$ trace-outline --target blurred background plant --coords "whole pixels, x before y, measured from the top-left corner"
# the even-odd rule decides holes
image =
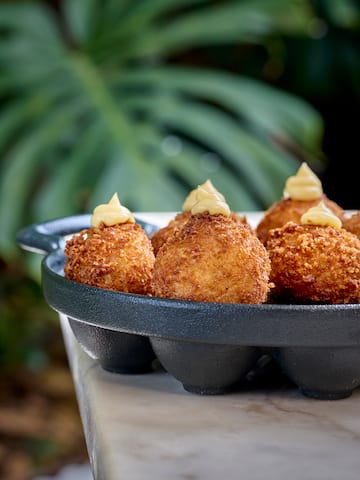
[[[97,203],[107,201],[115,190],[124,204],[133,210],[179,210],[189,190],[209,178],[226,197],[233,210],[257,210],[265,208],[280,197],[285,179],[296,170],[301,161],[307,161],[323,180],[325,191],[345,208],[357,208],[356,176],[348,174],[355,144],[360,82],[359,29],[360,7],[356,1],[300,0],[40,0],[29,3],[22,1],[0,2],[0,256],[1,260],[0,353],[5,383],[15,377],[22,379],[24,370],[38,379],[60,365],[67,367],[56,317],[43,302],[39,285],[38,256],[20,252],[15,243],[16,232],[25,225],[55,217],[90,211]],[[70,457],[54,434],[51,448],[38,431],[36,456],[20,434],[17,452],[25,453],[34,471]],[[46,392],[45,397],[51,402],[62,395]],[[0,411],[0,437],[14,439],[8,431],[2,432]],[[8,391],[32,391],[18,385]],[[0,398],[7,406],[11,396],[4,395]]]

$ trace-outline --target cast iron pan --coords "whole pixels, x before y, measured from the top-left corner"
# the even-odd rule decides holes
[[[336,399],[348,397],[360,384],[360,304],[336,305],[289,305],[271,304],[255,305],[194,302],[158,298],[112,291],[89,286],[66,279],[63,275],[65,236],[89,227],[91,215],[77,215],[32,225],[19,232],[17,240],[22,248],[47,255],[42,262],[42,285],[45,298],[49,305],[58,312],[66,315],[77,339],[87,353],[98,360],[103,368],[119,373],[141,373],[151,369],[151,364],[156,356],[166,370],[182,383],[186,390],[201,394],[218,394],[226,392],[252,372],[264,354],[270,356],[305,395],[321,399]],[[158,227],[137,220],[150,236]]]

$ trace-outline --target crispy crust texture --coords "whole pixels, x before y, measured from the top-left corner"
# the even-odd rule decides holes
[[[141,226],[137,224],[126,223],[109,227],[102,225],[98,228],[90,228],[82,231],[67,241],[65,249],[66,261],[64,271],[65,277],[75,281],[98,287],[130,293],[151,294],[152,277],[155,258],[151,243]]]
[[[351,215],[350,217],[343,220],[343,228],[348,231],[354,234],[360,239],[360,211],[358,211]]]
[[[360,303],[360,241],[356,236],[343,229],[313,225],[300,225],[290,222],[284,226],[271,232],[267,244],[272,267],[270,279],[274,282],[275,287],[272,291],[272,300],[282,303],[318,303],[333,304]]]
[[[159,250],[155,260],[154,277],[154,294],[159,297],[174,298],[197,301],[232,303],[262,303],[266,301],[270,287],[269,283],[270,265],[268,253],[249,226],[231,217],[226,217],[222,215],[210,215],[206,213],[192,216],[183,228],[166,241]]]
[[[192,217],[191,212],[181,212],[176,215],[167,225],[161,228],[151,236],[151,241],[153,248],[156,256],[160,248],[168,239],[174,235],[183,228],[188,221]],[[235,221],[244,224],[248,224],[246,217],[238,214],[232,211],[231,216]]]
[[[324,195],[321,197],[314,200],[303,201],[288,199],[283,199],[273,204],[269,209],[265,211],[263,217],[257,226],[256,233],[258,237],[265,246],[271,229],[278,228],[284,225],[288,222],[291,221],[299,224],[302,215],[310,208],[318,205],[321,200],[324,201],[325,205],[338,217],[343,221],[344,212],[342,208]]]
[[[151,241],[154,251],[155,255],[156,255],[161,246],[171,237],[184,226],[191,216],[191,212],[181,212],[176,215],[167,225],[161,228],[157,231],[151,236]]]

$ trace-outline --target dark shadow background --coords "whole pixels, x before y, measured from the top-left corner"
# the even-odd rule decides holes
[[[316,16],[309,26],[308,37],[270,37],[266,46],[247,45],[214,47],[210,50],[194,50],[172,60],[206,66],[212,65],[243,75],[249,76],[291,93],[307,101],[317,109],[324,121],[324,134],[323,141],[324,167],[322,171],[316,172],[322,181],[324,192],[345,209],[360,209],[360,193],[358,185],[357,171],[360,104],[360,2],[356,0],[333,2],[326,0],[314,0],[310,2],[314,7]]]
[[[312,2],[317,10],[319,21],[312,34],[314,38],[291,40],[287,42],[288,53],[286,67],[282,76],[276,81],[277,85],[290,91],[309,101],[322,115],[325,126],[323,144],[323,150],[328,164],[321,176],[325,192],[345,209],[359,209],[360,199],[357,174],[358,144],[360,104],[360,32],[359,28],[360,2],[325,2],[320,0]],[[349,3],[356,9],[357,18],[336,18],[329,8],[331,4]]]

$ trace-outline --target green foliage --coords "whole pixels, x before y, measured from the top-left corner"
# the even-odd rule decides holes
[[[315,98],[318,102],[326,102],[330,105],[339,101],[339,96],[352,96],[359,106],[360,90],[360,57],[359,53],[360,31],[360,3],[356,0],[345,0],[338,2],[331,0],[314,0],[314,17],[309,26],[308,35],[296,38],[292,38],[287,41],[287,58],[282,58],[286,63],[287,68],[282,82],[291,86],[292,90],[307,98]]]
[[[15,252],[14,235],[23,224],[91,209],[96,203],[108,200],[114,191],[118,191],[122,202],[133,210],[179,210],[188,191],[209,178],[225,194],[233,210],[263,209],[279,197],[286,177],[296,169],[300,158],[311,162],[321,150],[322,120],[312,107],[299,99],[254,80],[230,73],[176,65],[173,56],[195,47],[201,48],[234,43],[262,43],[270,34],[303,35],[313,15],[306,0],[245,0],[241,1],[171,0],[64,0],[58,13],[43,3],[0,3],[0,224],[0,255],[9,257]]]
[[[48,308],[42,295],[39,283],[25,276],[20,262],[13,262],[7,266],[0,262],[0,350],[0,362],[3,374],[11,374],[14,368],[22,366],[32,372],[41,371],[48,363],[48,355],[46,351],[54,337],[58,336],[58,325],[56,321],[56,314]]]

